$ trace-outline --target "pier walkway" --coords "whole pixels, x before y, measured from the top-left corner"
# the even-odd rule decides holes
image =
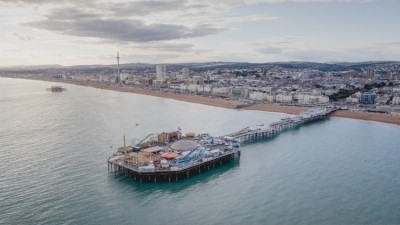
[[[301,113],[297,116],[284,118],[277,122],[269,124],[261,124],[245,128],[233,133],[222,136],[230,139],[240,139],[241,143],[252,142],[273,137],[282,132],[286,130],[298,127],[304,124],[312,122],[317,120],[324,119],[330,115],[334,111],[339,110],[336,108],[315,108],[305,112]]]

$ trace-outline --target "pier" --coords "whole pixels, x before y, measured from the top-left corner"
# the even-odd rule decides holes
[[[335,108],[315,108],[305,112],[303,112],[296,116],[284,118],[277,122],[269,124],[261,124],[249,127],[244,128],[239,131],[223,136],[226,138],[235,139],[239,139],[243,143],[255,142],[261,140],[271,138],[286,130],[292,129],[311,122],[327,118],[330,114],[339,109]]]
[[[118,162],[118,160],[108,160],[108,170],[116,174],[114,175],[121,174],[134,179],[135,181],[144,182],[175,182],[181,179],[187,178],[193,175],[199,174],[201,173],[230,162],[240,157],[240,150],[235,151],[231,151],[224,154],[208,160],[193,163],[188,165],[181,168],[176,168],[156,169],[149,171],[142,170],[137,167]]]
[[[68,89],[61,87],[63,86],[51,86],[51,87],[46,89],[46,91],[57,92],[62,92],[67,90]]]
[[[207,171],[221,165],[235,160],[239,160],[241,152],[239,145],[258,141],[274,137],[280,133],[300,126],[309,123],[327,118],[331,113],[337,110],[337,108],[315,108],[305,112],[301,113],[297,116],[284,118],[279,121],[268,124],[261,124],[245,128],[230,134],[217,137],[199,135],[195,140],[188,132],[186,139],[179,139],[180,135],[180,130],[169,133],[178,139],[171,144],[151,147],[147,146],[139,151],[140,146],[126,146],[119,148],[117,153],[112,156],[107,160],[108,164],[108,170],[116,174],[122,174],[141,182],[158,182],[162,181],[173,182]],[[162,133],[158,135],[158,142],[164,141],[166,133]],[[147,136],[141,143],[155,134],[152,134]],[[147,143],[153,143],[154,139],[149,139]]]

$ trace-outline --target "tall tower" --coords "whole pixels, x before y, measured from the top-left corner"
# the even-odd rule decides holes
[[[117,58],[116,56],[117,60],[117,64],[118,74],[117,80],[118,78],[118,83],[121,87],[122,85],[122,80],[120,74],[119,61],[120,57],[119,56],[119,52],[117,52]]]

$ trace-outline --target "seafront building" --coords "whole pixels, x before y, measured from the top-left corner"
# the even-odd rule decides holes
[[[393,96],[392,104],[395,105],[400,105],[400,96],[395,96],[394,98]]]
[[[370,93],[365,93],[361,94],[360,99],[360,103],[365,104],[375,104],[376,99],[377,97],[375,93],[369,92]]]

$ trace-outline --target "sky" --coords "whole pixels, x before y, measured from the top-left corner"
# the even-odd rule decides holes
[[[138,0],[134,1],[110,0],[0,0],[0,66],[33,65],[48,65],[55,64],[67,66],[73,65],[116,64],[116,52],[120,53],[122,63],[175,63],[220,61],[239,62],[271,62],[294,61],[335,62],[385,61],[400,61],[400,1],[396,0],[201,0]]]

